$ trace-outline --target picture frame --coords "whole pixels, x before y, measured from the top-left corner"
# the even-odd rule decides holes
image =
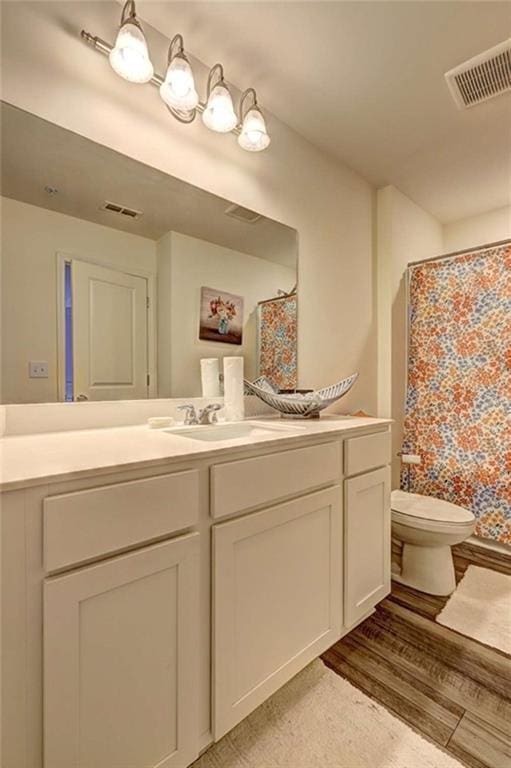
[[[226,291],[203,286],[201,290],[199,330],[199,339],[205,341],[211,341],[237,345],[241,345],[243,340],[243,297]]]

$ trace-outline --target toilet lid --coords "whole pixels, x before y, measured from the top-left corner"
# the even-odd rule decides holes
[[[448,523],[466,523],[474,520],[474,516],[472,512],[459,506],[446,501],[435,498],[398,490],[394,490],[391,494],[391,507],[394,511],[417,518]]]

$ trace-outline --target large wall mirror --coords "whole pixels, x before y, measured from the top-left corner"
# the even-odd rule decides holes
[[[282,390],[296,387],[297,279],[297,231],[140,163],[5,103],[1,104],[2,207],[1,300],[1,402],[16,403],[201,396],[201,358],[221,358],[231,355],[243,355],[247,379],[265,374]]]

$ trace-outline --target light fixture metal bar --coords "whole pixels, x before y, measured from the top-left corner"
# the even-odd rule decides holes
[[[94,49],[105,56],[109,56],[114,47],[100,37],[94,36],[83,29],[80,34],[81,38]],[[149,82],[149,83],[158,88],[163,84],[164,78],[155,72]],[[186,117],[181,116],[177,110],[172,110],[167,104],[167,108],[172,115],[181,122],[187,123],[193,120]],[[194,111],[202,114],[206,107],[205,103],[199,102]],[[230,131],[232,134],[239,135],[241,131],[241,125],[238,124],[235,128]]]

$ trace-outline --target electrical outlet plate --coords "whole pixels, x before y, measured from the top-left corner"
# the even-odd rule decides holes
[[[48,378],[48,361],[29,361],[29,378]]]

